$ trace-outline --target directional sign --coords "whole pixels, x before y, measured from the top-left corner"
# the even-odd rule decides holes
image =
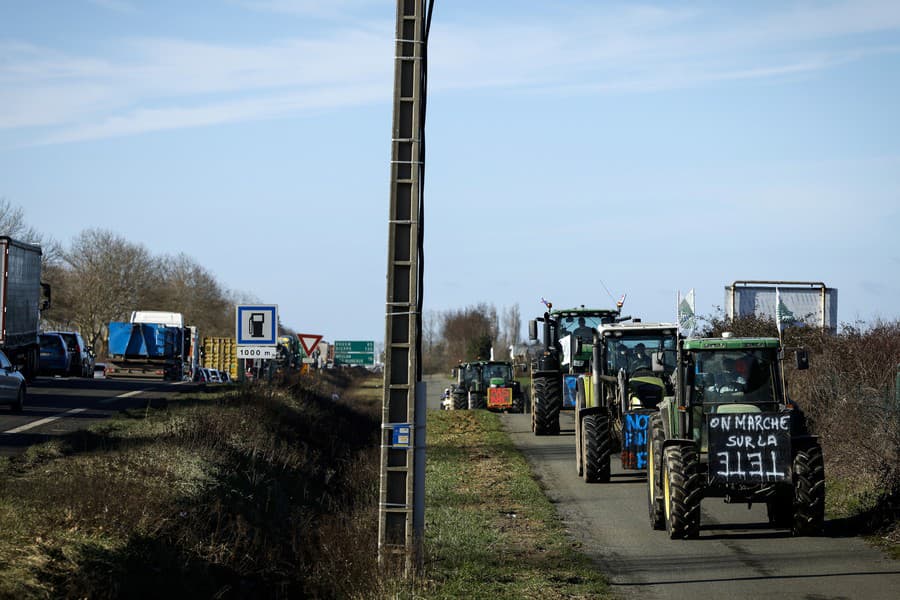
[[[277,305],[237,305],[236,310],[236,336],[238,345],[276,346],[277,328]]]
[[[304,351],[308,357],[310,357],[322,339],[323,335],[314,334],[298,333],[297,336]]]
[[[344,340],[334,342],[334,359],[336,364],[369,365],[375,365],[374,348],[374,341],[352,341]]]

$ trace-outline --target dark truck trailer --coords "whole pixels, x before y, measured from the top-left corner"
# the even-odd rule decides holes
[[[110,359],[107,364],[106,373],[108,377],[143,377],[178,381],[182,379],[186,371],[184,362],[190,360],[191,329],[174,323],[124,322],[110,322],[109,327],[109,351]]]
[[[0,236],[0,314],[0,348],[14,364],[20,367],[24,376],[30,381],[37,375],[40,350],[39,338],[40,330],[40,311],[49,306],[49,299],[42,299],[42,286],[49,297],[49,286],[40,283],[42,249],[38,246],[18,241],[6,236]]]

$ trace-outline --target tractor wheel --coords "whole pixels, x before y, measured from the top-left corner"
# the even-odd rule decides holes
[[[453,390],[451,393],[452,402],[452,406],[453,410],[465,410],[467,407],[467,398],[465,392],[461,390]]]
[[[485,396],[477,392],[469,392],[468,397],[468,406],[469,410],[482,409],[486,408]]]
[[[609,483],[611,473],[610,460],[610,440],[608,415],[593,414],[585,417],[582,422],[583,475],[584,481],[588,483],[600,482]]]
[[[648,494],[650,526],[655,530],[665,530],[665,511],[663,494],[660,476],[663,458],[662,445],[664,438],[664,432],[660,415],[656,413],[650,416],[648,431],[649,442],[647,459],[648,467]]]
[[[533,388],[533,430],[536,435],[554,435],[559,434],[559,415],[562,399],[561,379],[557,377],[543,377],[534,379]]]
[[[670,446],[664,450],[663,495],[664,499],[666,530],[671,539],[691,539],[699,536],[700,508],[702,493],[702,486],[697,453],[694,447],[690,445]]]
[[[520,394],[519,396],[513,395],[513,404],[511,412],[516,413],[525,413],[525,407],[524,396]]]
[[[794,481],[792,534],[796,536],[809,536],[822,534],[824,520],[825,491],[824,464],[821,447],[817,444],[809,448],[796,451],[793,462],[793,477]]]

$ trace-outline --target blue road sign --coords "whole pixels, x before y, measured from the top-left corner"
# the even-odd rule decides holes
[[[236,310],[236,337],[238,345],[275,346],[277,333],[277,305],[237,305]]]

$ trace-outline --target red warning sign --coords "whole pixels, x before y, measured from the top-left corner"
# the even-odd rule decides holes
[[[322,335],[314,334],[296,333],[297,336],[303,349],[307,356],[311,358],[314,351],[323,337]]]

